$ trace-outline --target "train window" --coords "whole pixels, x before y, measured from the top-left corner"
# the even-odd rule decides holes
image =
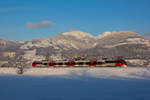
[[[33,62],[33,64],[42,64],[42,62]]]
[[[43,65],[47,65],[47,63],[43,63]]]
[[[85,63],[83,62],[77,62],[77,65],[83,65]]]
[[[90,62],[86,62],[86,65],[90,65],[91,63]]]
[[[102,62],[97,62],[98,65],[99,63],[99,65],[104,63]]]
[[[123,63],[120,61],[105,61],[105,63]]]
[[[38,64],[35,62],[31,63],[34,64]]]
[[[74,65],[76,63],[72,62],[69,62],[65,63],[65,65]]]
[[[49,63],[49,65],[56,65],[56,63]]]
[[[63,65],[63,63],[57,63],[57,65]]]
[[[105,63],[115,63],[112,61],[105,61]]]
[[[86,62],[87,65],[96,65],[98,63],[96,62]]]
[[[96,62],[90,62],[90,65],[96,65],[98,63]]]
[[[116,63],[123,63],[120,61],[116,61]]]
[[[65,65],[69,65],[69,63],[64,63]]]

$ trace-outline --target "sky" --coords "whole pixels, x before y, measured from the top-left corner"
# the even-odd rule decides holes
[[[150,0],[23,0],[0,0],[0,38],[8,40],[18,40],[16,41],[25,40],[31,40],[37,38],[43,37],[47,37],[49,38],[61,33],[66,32],[67,32],[73,29],[78,30],[85,32],[90,33],[95,36],[107,31],[136,31],[141,34],[145,34],[149,32],[150,32]]]

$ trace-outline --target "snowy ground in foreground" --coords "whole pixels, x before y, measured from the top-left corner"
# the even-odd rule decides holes
[[[40,68],[32,69],[34,68],[26,69],[23,75],[17,75],[16,76],[15,69],[11,68],[1,68],[0,71],[0,100],[150,100],[150,68]]]
[[[150,79],[150,68],[143,67],[145,68],[135,67],[119,68],[110,68],[106,67],[108,68],[28,68],[24,69],[24,72],[22,76],[27,76],[25,75],[34,76],[57,76],[62,77],[75,78],[83,76],[86,77],[103,78],[108,78],[115,79],[113,78],[117,79],[115,78],[124,79],[132,78],[136,79],[134,78],[141,79]],[[17,75],[16,73],[16,69],[14,68],[0,68],[0,75]]]

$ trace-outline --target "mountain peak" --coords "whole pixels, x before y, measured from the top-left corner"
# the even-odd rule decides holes
[[[96,37],[99,39],[109,36],[115,35],[114,36],[116,35],[117,37],[118,35],[121,36],[119,35],[124,36],[137,36],[139,34],[137,32],[131,31],[116,31],[112,32],[105,32]]]
[[[94,36],[88,33],[83,32],[79,31],[73,31],[69,32],[62,33],[64,34],[62,35],[74,36],[72,37],[81,38],[94,38]]]
[[[99,38],[99,39],[104,37],[107,36],[111,35],[113,33],[111,32],[105,32],[96,37],[98,38]]]

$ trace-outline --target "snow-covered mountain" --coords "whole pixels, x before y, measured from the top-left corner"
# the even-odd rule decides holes
[[[78,31],[74,31],[72,32],[68,32],[60,34],[57,35],[51,38],[41,38],[35,39],[31,41],[28,42],[20,47],[22,49],[29,49],[34,47],[38,48],[42,48],[53,47],[53,48],[61,50],[62,49],[66,50],[73,49],[84,49],[91,48],[93,46],[93,42],[95,42],[95,37],[87,33],[82,32]],[[89,46],[85,46],[86,43]]]
[[[31,41],[24,43],[25,44],[21,46],[20,49],[30,49],[35,47],[38,48],[43,48],[52,47],[56,48],[60,50],[62,49],[66,50],[73,49],[78,49],[76,50],[83,49],[92,48],[96,46],[97,45],[111,44],[115,42],[116,44],[116,40],[118,42],[120,42],[120,40],[125,40],[127,37],[127,39],[131,37],[131,38],[137,36],[138,36],[138,34],[134,32],[129,32],[125,31],[119,32],[105,32],[96,37],[97,36],[92,36],[91,34],[83,32],[77,31],[70,31],[72,32],[67,32],[60,34],[57,35],[51,38],[41,38],[35,39]]]
[[[97,36],[92,36],[91,34],[79,31],[70,31],[72,32],[67,32],[59,34],[51,38],[41,38],[35,39],[31,41],[18,41],[20,42],[14,41],[8,41],[1,39],[0,40],[0,54],[2,57],[0,60],[17,59],[18,56],[22,55],[25,59],[29,61],[33,60],[46,59],[51,56],[55,56],[56,54],[61,53],[66,57],[71,57],[77,55],[88,55],[89,57],[94,56],[109,56],[107,57],[113,56],[118,57],[116,56],[131,57],[136,57],[136,56],[140,57],[147,58],[150,53],[150,41],[149,39],[139,35],[138,33],[129,31],[109,32],[105,32]]]

